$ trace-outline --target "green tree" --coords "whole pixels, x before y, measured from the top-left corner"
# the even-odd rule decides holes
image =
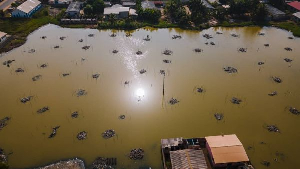
[[[108,19],[111,25],[115,25],[116,19],[117,21],[117,16],[116,15],[111,13],[112,14],[110,14]]]
[[[188,4],[188,6],[191,12],[191,19],[195,24],[199,24],[205,22],[207,20],[208,16],[208,12],[207,8],[203,5],[202,0],[190,0]]]
[[[178,10],[181,6],[180,1],[178,0],[169,0],[165,7],[165,13],[169,15],[171,18],[176,20],[176,14],[178,11]]]
[[[104,0],[95,0],[92,6],[94,14],[95,13],[96,14],[100,14],[104,12],[104,9],[105,5],[103,1]]]
[[[84,8],[84,14],[88,16],[91,16],[93,13],[93,9],[91,5],[89,4],[87,4]]]
[[[11,4],[11,7],[18,7],[18,4],[14,2],[14,3]]]
[[[0,10],[0,17],[4,17],[5,15],[4,11],[2,10]]]
[[[264,4],[258,4],[256,8],[255,9],[254,11],[253,9],[252,16],[253,20],[257,21],[261,21],[265,20],[265,18],[267,15],[267,11]]]
[[[141,13],[141,18],[144,20],[151,21],[149,22],[157,23],[159,20],[161,16],[161,14],[160,10],[156,9],[150,9],[148,8],[144,10]]]
[[[274,6],[280,9],[284,9],[285,4],[285,0],[269,0],[269,3]]]

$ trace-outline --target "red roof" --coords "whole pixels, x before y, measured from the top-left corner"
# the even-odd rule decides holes
[[[296,9],[300,11],[300,2],[298,1],[294,1],[287,4],[290,6],[291,6]]]

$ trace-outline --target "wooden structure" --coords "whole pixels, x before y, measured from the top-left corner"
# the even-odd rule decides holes
[[[253,169],[253,168],[243,147],[242,144],[235,135],[226,135],[224,136],[213,136],[202,138],[193,138],[185,139],[181,137],[177,138],[161,139],[161,149],[163,165],[163,169],[242,169]]]

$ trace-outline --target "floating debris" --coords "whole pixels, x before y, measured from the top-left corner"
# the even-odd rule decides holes
[[[91,47],[87,45],[85,46],[83,46],[82,49],[87,50]]]
[[[13,61],[14,62],[16,60],[6,60],[8,61],[4,61],[3,64],[3,65],[7,65],[5,66],[10,67],[10,63],[11,65]]]
[[[293,107],[290,107],[289,110],[292,114],[299,115],[300,115],[300,111]]]
[[[163,60],[164,63],[171,63],[171,60]]]
[[[116,165],[117,161],[116,163],[116,158],[109,158],[97,157],[94,161],[92,165],[92,169],[115,169],[110,165]]]
[[[223,33],[218,31],[218,32],[215,33],[217,34],[223,34]]]
[[[232,33],[231,36],[234,37],[239,37],[239,35]]]
[[[212,35],[206,34],[201,35],[207,39],[213,38]]]
[[[259,32],[258,35],[263,36],[266,34],[262,32]]]
[[[88,34],[88,37],[94,37],[94,34]]]
[[[15,72],[20,73],[21,72],[25,72],[24,69],[20,68],[17,68],[15,71]]]
[[[269,47],[269,44],[264,44],[265,47]]]
[[[232,67],[228,66],[230,67],[225,67],[223,68],[225,72],[230,73],[237,73],[238,72],[236,68]]]
[[[83,140],[87,138],[87,132],[83,131],[81,132],[79,132],[77,136],[78,141],[79,140]]]
[[[164,55],[171,55],[173,52],[171,50],[165,49],[163,52]]]
[[[52,133],[50,134],[48,138],[54,138],[52,137],[56,136],[56,134],[59,127],[60,129],[60,126],[57,126],[52,129]]]
[[[32,76],[32,81],[36,81],[40,79],[41,79],[42,75],[37,75],[33,77]]]
[[[267,130],[270,132],[280,132],[279,129],[276,125],[267,125]]]
[[[149,41],[151,40],[149,36],[148,34],[147,37],[142,40]]]
[[[232,103],[235,104],[239,104],[243,101],[242,100],[235,97],[234,96],[231,100]]]
[[[92,78],[98,79],[100,76],[100,74],[94,74],[93,73]]]
[[[66,38],[66,37],[63,36],[58,39],[63,40]]]
[[[270,165],[270,162],[265,160],[261,162],[261,164],[267,167],[271,166]]]
[[[80,114],[76,111],[72,113],[71,116],[73,118],[77,118],[79,115]]]
[[[273,80],[277,83],[281,83],[283,81],[278,77],[272,77]]]
[[[173,34],[172,39],[180,39],[183,38],[179,35],[174,35]]]
[[[41,63],[40,68],[45,68],[49,65],[47,64],[42,64]]]
[[[127,37],[131,37],[133,35],[130,33],[126,33],[125,37],[126,36]]]
[[[70,73],[63,73],[62,76],[65,77],[70,75]]]
[[[143,159],[144,155],[144,150],[140,148],[136,149],[133,149],[130,151],[129,158],[133,160],[138,160]]]
[[[119,119],[123,119],[121,120],[125,119],[125,115],[121,115],[120,114]]]
[[[0,130],[2,130],[6,125],[7,127],[7,123],[11,118],[10,117],[6,117],[0,120]],[[0,154],[1,156],[1,151]]]
[[[30,53],[34,53],[35,51],[35,49],[31,49],[27,52]]]
[[[139,50],[135,53],[138,55],[142,55],[142,51]]]
[[[238,51],[241,52],[247,52],[247,48],[239,48]]]
[[[204,91],[205,90],[201,87],[199,88],[198,88],[195,90],[199,93],[203,93]]]
[[[206,42],[205,45],[208,45],[208,42]]]
[[[81,39],[77,42],[83,42],[83,39]]]
[[[179,103],[179,99],[178,101],[177,99],[172,97],[169,101],[169,104],[174,105],[178,103]]]
[[[116,35],[117,34],[113,33],[109,36],[112,37],[116,37]]]
[[[272,96],[276,96],[278,93],[275,91],[272,92],[267,95]]]
[[[76,93],[77,97],[82,96],[87,94],[86,90],[80,89],[78,89]]]
[[[33,99],[33,96],[30,96],[22,98],[21,97],[20,101],[25,104],[26,103],[30,101],[31,99],[32,97]]]
[[[160,74],[165,75],[165,70],[160,70]]]
[[[225,116],[221,113],[215,113],[214,116],[216,119],[217,120],[219,121],[223,119],[224,117]]]
[[[215,43],[214,42],[210,42],[211,45],[215,45]]]
[[[129,81],[125,81],[124,84],[125,85],[129,85],[130,82]]]
[[[292,51],[292,48],[288,47],[283,48],[287,51]]]
[[[203,50],[199,48],[195,48],[194,51],[194,52],[199,53],[199,52],[203,52]]]
[[[289,63],[293,61],[292,59],[286,58],[283,60]]]
[[[258,62],[258,65],[262,65],[266,63],[263,62]]]
[[[47,36],[43,36],[40,38],[45,39],[47,38]]]
[[[57,49],[61,47],[57,45],[53,47],[55,48],[53,49]]]
[[[116,54],[116,53],[120,52],[117,50],[113,50],[112,53]]]
[[[49,110],[50,110],[48,106],[46,106],[42,108],[38,110],[37,109],[37,113],[41,113],[40,114],[45,112]]]
[[[139,71],[141,75],[142,74],[143,74],[147,72],[145,69],[143,69]]]
[[[1,147],[0,149],[0,164],[3,163],[7,163],[7,156],[5,154],[3,149]],[[5,166],[4,167],[5,169]]]
[[[102,133],[102,137],[105,139],[108,139],[114,136],[115,136],[115,131],[111,129],[107,130],[106,131]]]
[[[294,39],[294,37],[288,37],[288,39]]]

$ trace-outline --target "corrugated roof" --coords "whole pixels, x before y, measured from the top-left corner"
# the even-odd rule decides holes
[[[17,7],[17,9],[24,12],[24,13],[28,13],[38,6],[41,2],[37,0],[28,0],[26,1]]]
[[[123,6],[119,4],[115,4],[117,5],[114,5],[111,7],[104,8],[104,15],[115,14],[119,14],[121,12],[129,12],[129,7],[123,7]]]
[[[183,142],[183,138],[181,137],[179,138],[173,138],[165,139],[161,139],[161,144],[162,148],[174,146],[178,146],[178,144],[182,144]]]
[[[205,137],[207,143],[211,149],[211,151],[214,161],[216,164],[225,163],[238,162],[242,162],[249,161],[249,159],[242,144],[235,134],[231,135],[217,136],[213,136]]]
[[[291,6],[296,9],[300,11],[300,2],[298,1],[294,1],[287,4],[290,6]]]
[[[0,31],[0,38],[6,35],[8,34],[4,32],[2,32]]]
[[[206,169],[208,168],[203,151],[201,150],[187,149],[183,149],[185,150],[170,151],[170,155],[172,167],[172,169]]]
[[[300,18],[300,12],[296,12],[298,13],[295,13],[292,15],[298,18]]]
[[[66,11],[67,12],[80,12],[81,5],[82,3],[78,1],[74,2],[72,2],[68,7]]]
[[[146,8],[151,9],[156,9],[157,8],[154,3],[155,2],[151,1],[146,0],[146,1],[141,2],[141,5],[143,9],[148,9]]]
[[[268,4],[265,5],[267,10],[270,14],[274,16],[275,15],[285,15],[285,13],[274,7]]]

